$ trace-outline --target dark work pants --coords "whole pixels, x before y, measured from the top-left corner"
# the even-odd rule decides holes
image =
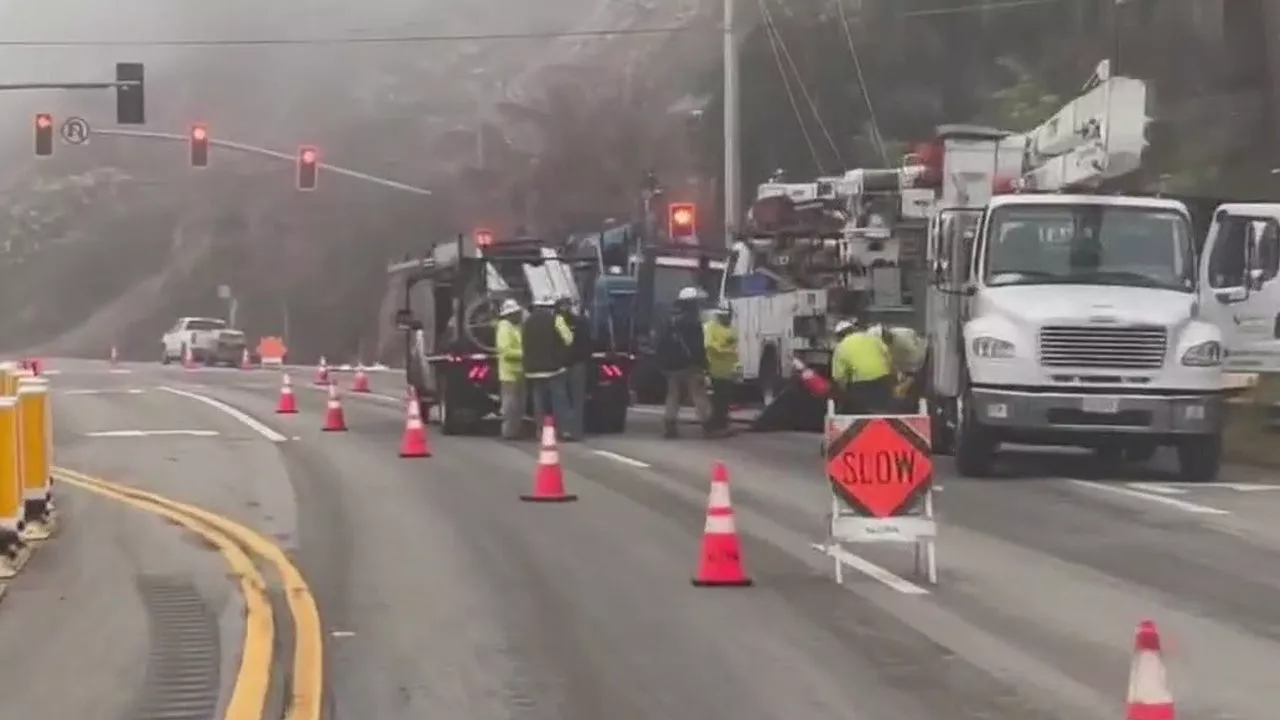
[[[894,395],[895,381],[892,374],[876,380],[851,383],[841,389],[838,411],[842,414],[858,414],[869,415],[900,414],[899,404]]]
[[[711,413],[709,425],[714,428],[721,429],[728,427],[729,423],[729,409],[733,386],[732,380],[711,378]]]

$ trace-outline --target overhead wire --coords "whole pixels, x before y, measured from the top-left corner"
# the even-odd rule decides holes
[[[307,37],[232,38],[133,40],[0,40],[0,47],[37,48],[110,47],[208,47],[354,45],[417,44],[476,41],[498,41],[672,34],[707,29],[702,24],[652,27],[494,33],[377,35],[373,36],[346,35]]]
[[[787,47],[766,4],[766,0],[757,0],[767,28],[771,28],[777,40],[777,47],[796,79],[796,83],[812,114],[819,129],[834,153],[837,163],[842,166],[844,161],[838,145],[834,140],[822,118],[816,103],[808,91],[802,76]]]
[[[859,89],[868,113],[868,117],[871,129],[872,142],[885,168],[890,167],[890,162],[884,140],[882,136],[873,103],[870,96],[859,55],[854,42],[847,13],[842,0],[836,0],[839,15],[843,31],[856,73]]]
[[[766,22],[765,27],[770,46],[788,99],[803,138],[808,148],[815,166],[820,174],[824,174],[823,163],[810,134],[794,92],[791,86],[790,76],[783,63],[778,44],[778,39],[775,35],[776,31],[770,23]],[[763,0],[761,0],[761,6],[763,9]]]

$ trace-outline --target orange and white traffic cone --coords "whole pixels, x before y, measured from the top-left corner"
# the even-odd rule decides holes
[[[315,381],[315,385],[322,386],[331,385],[330,380],[330,376],[326,358],[321,356],[316,370]]]
[[[704,587],[715,586],[750,586],[753,582],[745,573],[742,562],[740,544],[731,503],[727,471],[722,462],[717,461],[714,466],[698,567],[695,575],[691,581],[694,586]]]
[[[818,398],[824,398],[828,396],[831,390],[831,384],[827,379],[818,374],[797,358],[792,358],[793,367],[800,377],[801,381],[807,392]]]
[[[547,416],[542,430],[541,443],[534,479],[532,493],[520,495],[521,500],[529,502],[569,502],[578,500],[577,496],[566,492],[557,446],[555,425],[552,417]]]
[[[351,392],[366,393],[371,392],[368,376],[362,366],[357,366],[353,378]]]
[[[402,439],[399,456],[403,458],[432,457],[428,442],[426,429],[420,414],[420,406],[416,398],[411,396],[407,403],[407,417]]]
[[[328,397],[322,430],[327,432],[336,431],[347,431],[343,409],[338,394],[337,388],[335,384],[330,384]]]
[[[1125,720],[1174,720],[1175,714],[1173,698],[1169,688],[1165,665],[1162,658],[1160,638],[1154,622],[1147,620],[1139,624],[1135,635],[1134,650],[1129,681]]]
[[[186,369],[190,370],[195,369],[196,365],[195,364],[193,352],[189,346],[184,346],[182,357],[182,366]]]
[[[242,350],[239,366],[240,370],[249,370],[253,368],[250,354],[248,349],[246,348]]]
[[[287,372],[282,374],[282,382],[276,412],[278,414],[295,414],[298,412],[296,403],[296,399],[293,391],[289,374]]]

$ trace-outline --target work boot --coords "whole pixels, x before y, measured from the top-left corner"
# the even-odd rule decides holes
[[[668,439],[674,439],[679,437],[677,423],[673,421],[670,422],[664,421],[664,425],[663,438]]]

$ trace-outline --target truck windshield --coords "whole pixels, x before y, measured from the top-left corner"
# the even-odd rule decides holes
[[[226,324],[223,320],[209,319],[196,319],[192,320],[188,320],[186,324],[186,329],[194,331],[205,331],[226,329]]]
[[[1184,214],[1168,209],[1085,204],[1069,206],[1055,205],[1005,206],[992,211],[987,241],[985,283],[990,286],[1060,283],[1065,284],[1120,285],[1171,289],[1189,292],[1194,289],[1194,252],[1189,221]]]

